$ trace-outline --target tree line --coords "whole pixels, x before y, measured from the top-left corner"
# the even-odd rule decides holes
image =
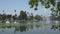
[[[28,21],[37,20],[38,21],[43,20],[42,16],[38,15],[35,15],[34,17],[33,13],[31,13],[21,10],[19,15],[18,17],[16,13],[15,14],[15,15],[3,13],[4,14],[0,14],[0,21],[7,20],[11,21],[12,19],[12,21],[17,20],[30,20]],[[15,9],[14,12],[17,12],[16,11]],[[4,10],[3,11],[4,13]]]

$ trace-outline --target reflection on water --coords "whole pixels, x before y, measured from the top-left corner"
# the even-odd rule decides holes
[[[59,34],[60,33],[60,31],[57,32],[56,30],[60,30],[60,25],[52,25],[52,24],[56,24],[56,22],[51,22],[51,24],[50,24],[51,26],[45,26],[45,25],[41,25],[41,24],[35,24],[35,25],[34,24],[28,24],[28,23],[26,23],[26,22],[22,23],[22,24],[20,23],[20,24],[15,24],[15,26],[10,24],[5,26],[3,23],[2,25],[0,24],[1,26],[0,26],[0,34],[28,34],[31,33],[31,34],[37,34],[38,33],[38,34],[45,34],[45,31],[47,34],[55,34],[58,33]],[[60,23],[59,21],[58,24]],[[24,24],[22,25],[22,24]],[[37,22],[36,22],[37,23]],[[2,25],[3,25],[3,26]],[[55,31],[55,32],[54,31]]]
[[[11,28],[14,33],[19,32],[26,32],[30,30],[34,30],[32,29],[37,28],[37,29],[41,26],[37,25],[21,25],[20,23],[20,26],[16,26],[12,27],[13,26],[1,27],[0,29],[0,33],[6,32],[7,34],[6,30],[10,32],[11,32],[10,30]],[[14,29],[14,30],[13,31],[13,29]]]
[[[27,27],[28,26],[18,26],[20,27],[15,27],[15,31],[19,31],[22,32],[26,31]]]
[[[60,30],[60,25],[52,25],[51,29],[57,30],[56,29]]]
[[[54,21],[50,23],[52,24],[51,29],[56,30],[58,30],[56,29],[60,30],[60,22],[58,21]]]

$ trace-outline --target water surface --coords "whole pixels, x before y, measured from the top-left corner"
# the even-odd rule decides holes
[[[12,25],[10,28],[9,26],[5,27],[2,26],[2,27],[0,27],[0,34],[60,34],[60,25],[52,25],[52,24],[56,24],[56,22],[49,22],[49,23],[48,22],[26,22],[26,23],[20,23],[20,24],[16,24],[20,26],[15,26],[13,27]],[[28,24],[28,25],[25,26],[25,25],[21,26],[21,24]],[[45,26],[45,25],[43,25],[43,24],[50,24],[51,26],[47,25]],[[57,23],[59,24],[60,22]],[[40,24],[42,24],[41,26]],[[34,24],[36,24],[34,25]],[[1,25],[1,24],[0,24]],[[30,25],[29,24],[30,24]],[[32,25],[31,25],[32,24]]]

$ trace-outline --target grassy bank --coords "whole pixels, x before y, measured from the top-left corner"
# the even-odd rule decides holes
[[[8,28],[15,27],[26,26],[49,26],[56,25],[60,25],[60,24],[0,24],[0,28]]]
[[[5,28],[8,27],[6,28],[14,27],[25,26],[42,26],[42,24],[0,24],[0,28]]]

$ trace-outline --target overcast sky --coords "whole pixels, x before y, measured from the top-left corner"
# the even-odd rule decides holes
[[[28,0],[0,0],[0,14],[4,13],[2,11],[2,10],[6,10],[5,11],[6,14],[10,14],[14,15],[14,13],[15,15],[14,10],[18,11],[16,12],[18,16],[21,10],[22,10],[26,11],[30,13],[33,13],[35,16],[37,14],[45,16],[43,15],[48,16],[50,16],[51,11],[49,10],[51,9],[45,9],[44,6],[43,6],[40,4],[39,4],[37,12],[36,10],[35,12],[33,8],[31,9],[28,3],[30,1]]]

